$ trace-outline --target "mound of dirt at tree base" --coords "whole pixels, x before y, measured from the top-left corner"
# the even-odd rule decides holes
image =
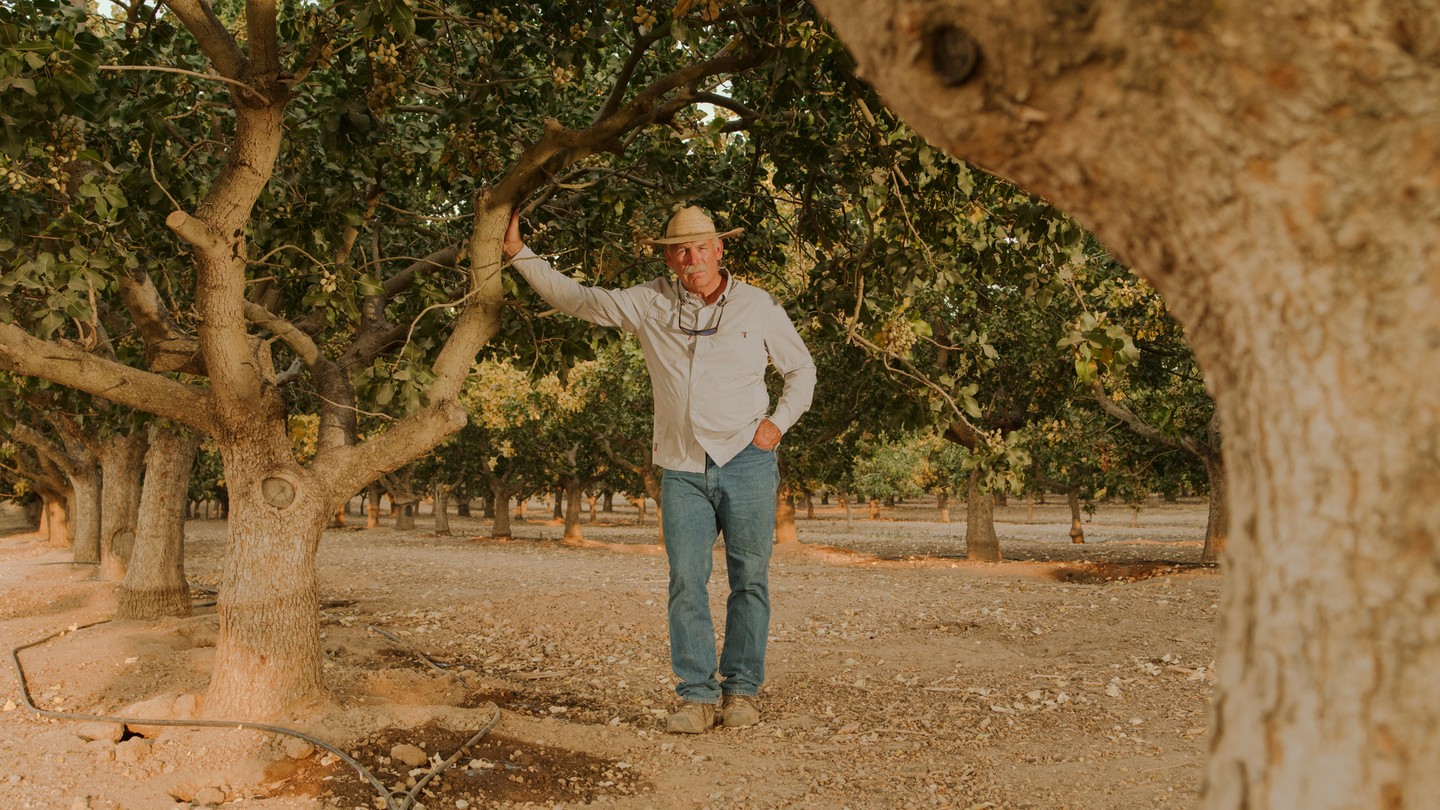
[[[419,793],[424,807],[827,808],[957,807],[1126,808],[1193,804],[1203,758],[1219,574],[1194,565],[1204,524],[1203,503],[1132,513],[1102,509],[1086,527],[1095,542],[1071,547],[1063,514],[1016,507],[996,513],[1003,550],[1024,562],[978,565],[961,560],[963,526],[934,522],[929,506],[912,504],[870,520],[849,520],[833,508],[798,522],[804,548],[777,554],[772,573],[774,612],[764,719],[757,727],[686,737],[665,734],[661,720],[674,701],[664,617],[665,565],[662,555],[560,546],[554,522],[518,522],[508,543],[485,539],[488,522],[451,517],[455,537],[387,529],[331,531],[321,549],[322,638],[333,705],[295,726],[354,757],[388,789],[407,789],[481,729],[499,706],[501,721]],[[229,806],[272,808],[380,807],[379,792],[335,754],[295,739],[234,730],[168,729],[154,736],[111,739],[100,726],[41,718],[24,709],[13,678],[0,691],[0,806],[10,808]],[[21,653],[34,699],[47,710],[110,715],[140,701],[202,693],[213,655],[214,609],[178,621],[85,625],[111,616],[114,586],[29,535],[0,538],[0,642],[11,648],[75,626],[76,630]],[[219,521],[188,524],[187,573],[196,585],[217,586],[224,539]],[[588,539],[630,547],[654,543],[654,528],[621,511],[584,525]],[[712,609],[723,616],[724,580],[716,576]]]

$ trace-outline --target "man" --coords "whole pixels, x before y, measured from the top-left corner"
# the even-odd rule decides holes
[[[622,290],[586,287],[561,274],[527,248],[520,237],[518,215],[513,216],[504,241],[504,255],[543,298],[562,312],[605,326],[621,327],[637,336],[644,351],[654,395],[653,456],[663,470],[661,509],[670,576],[668,610],[672,665],[683,704],[666,720],[669,732],[702,733],[718,723],[739,728],[758,723],[770,610],[767,573],[772,547],[779,475],[775,452],[782,436],[811,404],[816,375],[810,355],[782,307],[767,293],[733,277],[720,268],[724,240],[741,229],[717,233],[707,213],[691,206],[673,216],[663,238],[643,241],[664,248],[665,262],[676,274]],[[715,635],[707,591],[716,539],[723,532],[729,584],[724,643],[717,670]],[[771,411],[764,373],[770,361],[784,377],[784,391]]]

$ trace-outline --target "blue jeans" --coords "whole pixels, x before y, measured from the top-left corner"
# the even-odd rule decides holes
[[[773,547],[779,470],[775,453],[750,445],[721,468],[708,459],[704,474],[665,470],[662,481],[662,520],[670,573],[668,610],[672,668],[680,681],[675,691],[683,700],[717,704],[722,694],[757,696],[764,679],[764,663],[770,614],[768,567]],[[730,590],[727,605],[724,643],[717,676],[716,645],[707,587],[713,565],[713,546],[722,531]]]

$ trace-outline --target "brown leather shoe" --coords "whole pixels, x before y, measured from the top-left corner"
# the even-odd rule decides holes
[[[679,710],[669,715],[667,719],[667,732],[674,733],[696,734],[705,732],[717,725],[719,718],[718,707],[714,704],[686,701]]]
[[[721,713],[723,725],[728,728],[739,728],[753,725],[759,722],[761,713],[760,702],[756,697],[735,694],[723,696]]]

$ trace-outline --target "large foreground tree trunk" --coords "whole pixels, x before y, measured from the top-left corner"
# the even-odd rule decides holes
[[[132,554],[140,508],[141,486],[146,449],[146,439],[141,431],[127,435],[112,436],[101,448],[99,454],[102,474],[102,499],[100,546],[100,578],[113,581],[123,580]]]
[[[255,436],[219,442],[231,498],[228,547],[217,604],[219,631],[212,681],[203,702],[206,715],[237,718],[278,717],[297,706],[317,702],[325,696],[321,663],[318,582],[315,561],[321,535],[336,505],[325,498],[308,472],[294,465],[287,446]]]
[[[117,591],[117,616],[128,619],[156,619],[168,616],[188,616],[191,608],[184,568],[184,515],[188,485],[199,441],[193,433],[161,428],[152,433],[144,462],[145,474],[133,553],[123,581]]]
[[[1229,527],[1210,756],[1201,803],[1207,808],[1416,808],[1440,806],[1440,714],[1434,678],[1440,663],[1440,382],[1440,163],[1440,6],[1433,0],[1350,4],[1281,0],[1265,3],[1054,2],[1050,0],[817,0],[888,104],[935,145],[1017,181],[1083,221],[1120,259],[1150,280],[1187,330],[1224,423]]]

